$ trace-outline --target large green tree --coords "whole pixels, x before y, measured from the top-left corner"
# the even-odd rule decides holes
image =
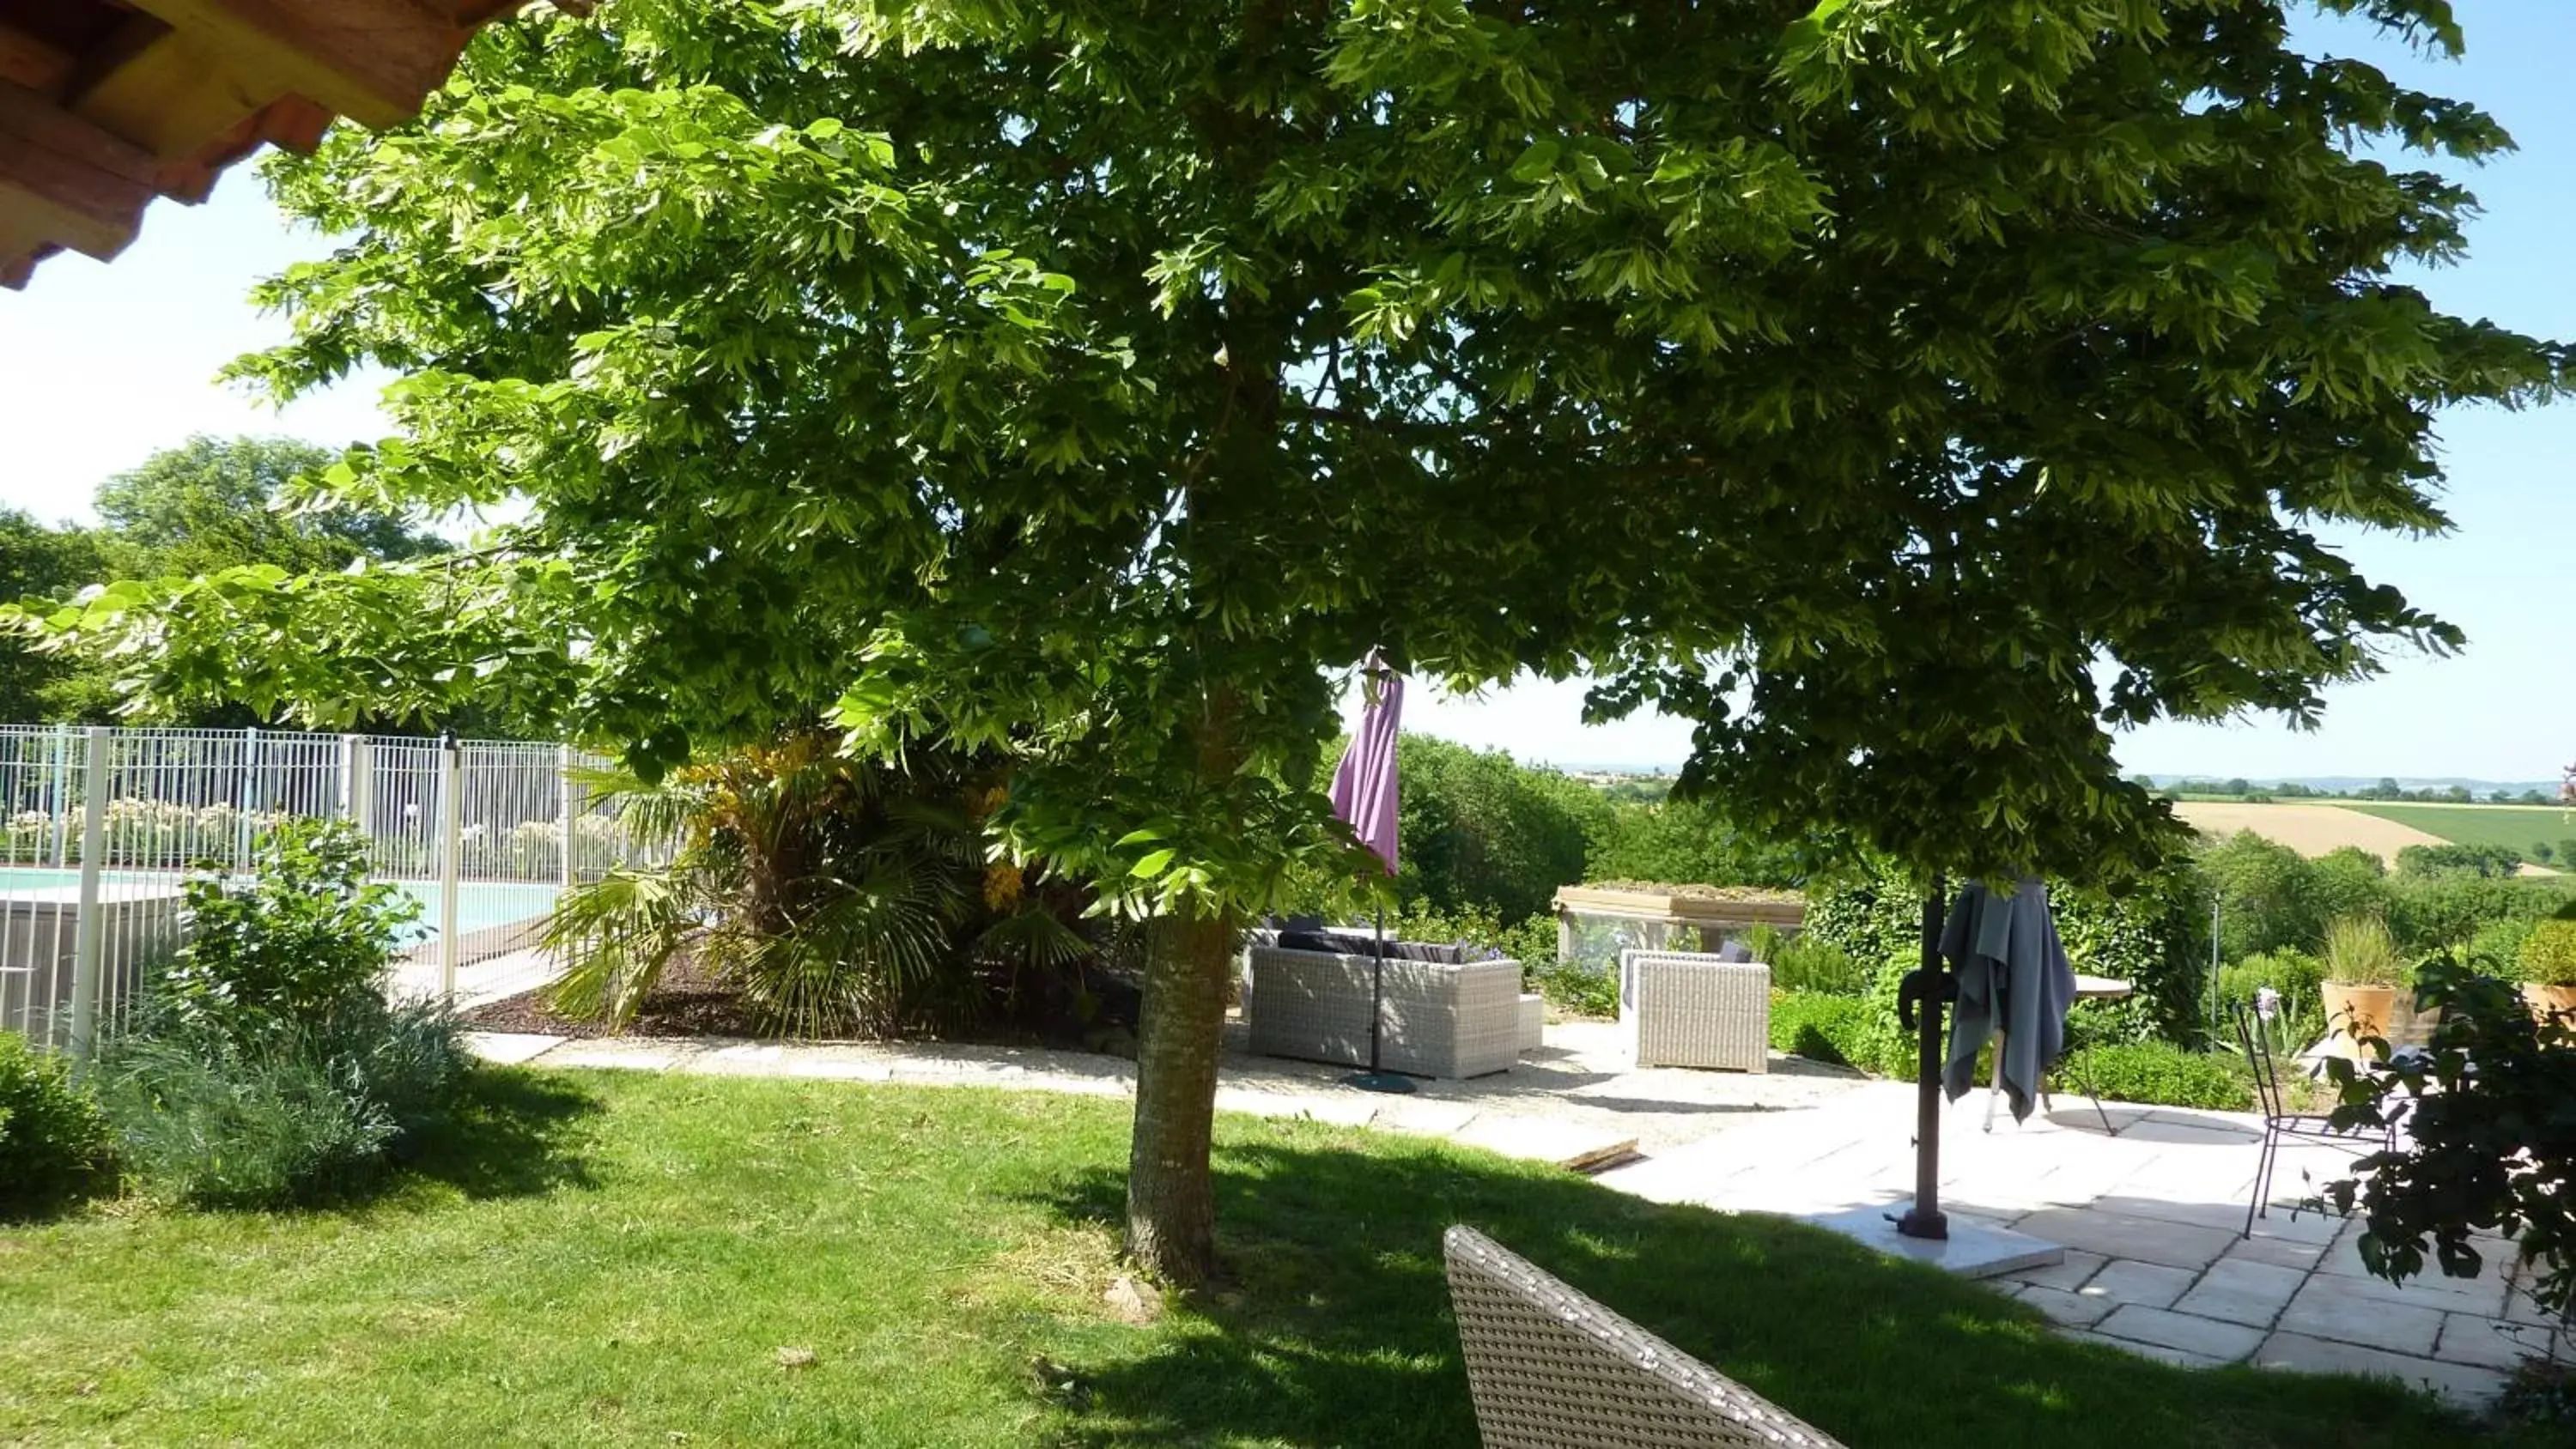
[[[431,709],[467,690],[546,712],[650,769],[832,706],[856,751],[932,736],[1017,757],[1002,820],[1020,848],[1120,884],[1116,899],[1163,922],[1145,985],[1127,1244],[1150,1267],[1194,1280],[1215,1262],[1207,1130],[1235,927],[1299,869],[1355,869],[1316,789],[1334,687],[1366,649],[1458,685],[1591,672],[1602,716],[1653,703],[1698,723],[1686,780],[1746,827],[1951,870],[2119,878],[2180,839],[2166,808],[2113,769],[2110,731],[2161,717],[2315,716],[2324,684],[2370,674],[2383,644],[2460,639],[2319,542],[2320,525],[2437,531],[2433,418],[2447,404],[2536,399],[2560,383],[2556,349],[2438,312],[2391,270],[2456,255],[2468,195],[2437,175],[2355,153],[2381,143],[2475,160],[2508,143],[2484,114],[2291,45],[2280,4],[2248,0],[1785,0],[1634,6],[1411,0],[792,1],[699,6],[612,0],[487,31],[416,126],[374,138],[347,131],[272,172],[288,205],[347,239],[267,289],[298,331],[244,370],[289,395],[368,359],[394,368],[402,443],[349,457],[329,484],[370,507],[526,499],[526,518],[474,556],[335,579],[257,571],[113,593],[55,622],[65,640],[132,648],[152,694]],[[2440,0],[2345,0],[2431,45],[2459,43]]]
[[[94,538],[81,529],[47,527],[20,510],[0,509],[0,603],[60,598],[94,579],[99,564]],[[77,670],[74,661],[40,655],[22,640],[0,637],[0,724],[36,722],[56,718],[64,683]]]
[[[138,578],[199,574],[247,564],[269,564],[295,575],[335,571],[360,558],[397,561],[445,551],[447,544],[397,511],[296,506],[307,499],[294,485],[329,469],[339,454],[312,442],[286,437],[216,437],[200,434],[153,454],[134,469],[112,476],[96,490],[95,507],[103,524],[97,536],[105,572],[111,577]]]

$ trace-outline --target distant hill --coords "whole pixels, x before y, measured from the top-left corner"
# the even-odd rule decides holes
[[[2561,784],[2557,779],[2501,781],[2461,777],[2434,777],[2388,776],[2268,777],[2242,776],[2257,786],[2276,788],[2285,785],[2296,785],[2327,793],[2343,793],[2370,788],[2391,777],[2404,790],[2445,790],[2462,787],[2483,798],[2500,789],[2515,796],[2534,789],[2554,800]],[[2160,788],[2168,788],[2185,781],[2223,781],[2241,777],[2198,771],[2190,774],[2156,774],[2151,777]]]

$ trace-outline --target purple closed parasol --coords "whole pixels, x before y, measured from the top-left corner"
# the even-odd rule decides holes
[[[1366,701],[1361,723],[1337,768],[1331,790],[1332,809],[1372,851],[1390,877],[1397,871],[1399,794],[1397,752],[1403,690],[1402,677],[1384,662],[1382,651],[1372,650],[1362,666]],[[1386,946],[1382,911],[1377,918],[1372,974],[1369,1070],[1345,1080],[1366,1090],[1403,1093],[1414,1090],[1410,1080],[1381,1068],[1381,1047]]]
[[[1403,678],[1384,664],[1381,653],[1373,650],[1363,666],[1367,699],[1361,723],[1338,766],[1330,791],[1334,814],[1352,827],[1359,840],[1377,854],[1389,875],[1396,873],[1398,862],[1398,784],[1397,747],[1403,692]]]

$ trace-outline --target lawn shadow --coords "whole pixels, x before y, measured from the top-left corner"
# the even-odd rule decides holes
[[[482,1065],[468,1073],[459,1102],[441,1122],[421,1133],[402,1156],[402,1166],[408,1176],[449,1185],[473,1200],[533,1196],[568,1187],[586,1190],[596,1185],[587,1160],[574,1150],[579,1124],[604,1109],[599,1097],[565,1075]]]
[[[1081,1406],[1063,1440],[1074,1445],[1174,1445],[1240,1441],[1391,1446],[1478,1444],[1439,1242],[1449,1224],[1470,1224],[1678,1347],[1853,1445],[1957,1446],[1961,1449],[2131,1449],[2143,1442],[2278,1446],[2467,1443],[2471,1428],[2421,1395],[2384,1384],[2233,1369],[2197,1373],[2054,1335],[2035,1311],[1995,1290],[1883,1255],[1790,1220],[1647,1203],[1570,1175],[1425,1143],[1350,1150],[1237,1134],[1217,1150],[1219,1229],[1226,1279],[1186,1305],[1216,1331],[1170,1333],[1150,1352],[1067,1357]],[[1063,1181],[1045,1202],[1066,1217],[1117,1222],[1124,1190],[1116,1172],[1094,1171]]]

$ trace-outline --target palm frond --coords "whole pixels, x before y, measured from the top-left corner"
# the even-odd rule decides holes
[[[572,1017],[606,1021],[619,1028],[627,1026],[695,927],[699,913],[684,869],[643,870],[621,868],[561,893],[540,934],[540,946],[564,966],[563,974],[548,988],[547,1000],[555,1010]]]
[[[975,949],[984,957],[1037,968],[1069,965],[1093,955],[1094,943],[1051,912],[1035,905],[1026,904],[994,921],[976,940]]]

